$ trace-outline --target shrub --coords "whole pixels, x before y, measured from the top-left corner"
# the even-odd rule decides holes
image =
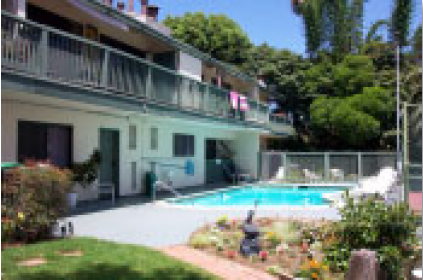
[[[196,233],[189,241],[189,245],[197,249],[203,249],[209,246],[211,246],[215,243],[213,239],[211,238],[212,236],[208,234],[202,233]]]
[[[225,215],[221,217],[216,221],[216,225],[222,228],[228,228],[230,225],[228,217]]]
[[[2,233],[6,234],[6,241],[19,241],[23,242],[34,241],[48,237],[51,231],[51,227],[57,220],[65,215],[67,210],[67,204],[66,197],[71,188],[71,173],[67,170],[62,170],[47,163],[43,163],[27,162],[24,167],[9,170],[5,176],[2,186]]]
[[[86,187],[90,185],[97,179],[98,175],[99,166],[101,162],[101,156],[99,150],[94,150],[93,154],[86,161],[78,163],[73,163],[72,168],[72,180],[77,183],[83,187]]]
[[[278,236],[280,237],[283,242],[290,244],[301,244],[302,242],[302,237],[299,230],[300,229],[299,225],[293,222],[275,222],[270,229],[271,230]]]
[[[346,206],[340,210],[342,219],[334,226],[334,233],[336,237],[333,242],[325,248],[326,254],[326,258],[330,263],[332,268],[336,268],[340,270],[346,270],[348,267],[348,260],[352,250],[369,249],[378,252],[380,264],[390,275],[395,275],[395,273],[400,273],[403,261],[412,256],[414,252],[412,248],[418,243],[415,234],[417,226],[416,219],[406,204],[402,203],[391,205],[387,205],[382,201],[373,198],[365,199],[354,203],[352,198],[346,197]]]
[[[314,259],[311,259],[302,265],[301,270],[294,276],[312,280],[313,279],[325,279],[324,276],[327,272],[328,271],[328,267],[320,262]]]

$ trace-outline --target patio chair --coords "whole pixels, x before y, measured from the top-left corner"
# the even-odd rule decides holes
[[[400,187],[398,183],[398,175],[396,171],[391,167],[386,167],[381,169],[378,175],[369,177],[360,181],[358,185],[349,190],[349,197],[352,197],[354,199],[358,199],[369,196],[374,195],[379,195],[386,201],[395,199],[399,199],[399,191]],[[340,206],[344,205],[344,191],[339,191],[341,192],[327,193],[322,195],[323,198]]]
[[[343,181],[345,177],[345,175],[343,171],[344,170],[338,169],[330,169],[329,171],[331,176],[334,180]]]
[[[284,180],[285,178],[285,171],[284,167],[279,167],[279,168],[276,174],[270,181],[272,183],[278,183]]]
[[[310,181],[318,181],[322,180],[322,176],[319,175],[313,172],[308,169],[303,169],[303,173],[306,179],[308,179]]]

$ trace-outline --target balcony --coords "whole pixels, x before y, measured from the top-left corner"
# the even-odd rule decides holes
[[[248,111],[242,112],[231,109],[227,90],[188,78],[151,62],[107,46],[42,25],[2,12],[2,71],[9,73],[17,74],[95,91],[117,98],[129,99],[137,101],[147,106],[153,106],[184,113],[189,113],[207,117],[211,117],[264,128],[274,133],[291,133],[291,124],[285,119],[274,120],[269,115],[267,106],[250,99]]]

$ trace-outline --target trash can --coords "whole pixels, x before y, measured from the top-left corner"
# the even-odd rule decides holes
[[[156,174],[150,171],[148,172],[146,172],[145,179],[146,194],[152,198],[153,199],[155,199],[155,189],[154,189],[157,178]]]

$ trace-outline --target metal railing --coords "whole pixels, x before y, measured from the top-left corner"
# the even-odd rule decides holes
[[[48,80],[106,91],[116,96],[143,100],[173,107],[179,110],[192,111],[202,114],[260,124],[266,124],[270,122],[267,106],[249,99],[250,109],[245,113],[231,110],[227,90],[189,78],[146,60],[96,42],[18,17],[2,11],[1,23],[2,33],[2,69],[20,73]]]
[[[384,167],[396,168],[396,157],[395,153],[387,152],[262,152],[260,155],[260,168],[259,172],[261,180],[269,181],[271,180],[283,182],[337,182],[354,183],[363,178],[375,175]]]

